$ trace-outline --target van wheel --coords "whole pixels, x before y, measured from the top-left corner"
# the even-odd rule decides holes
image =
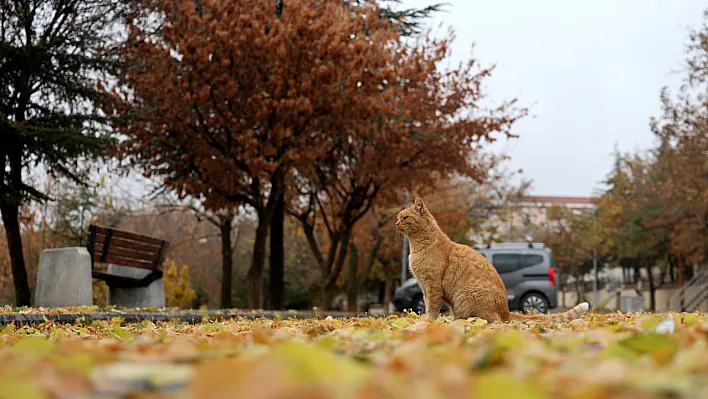
[[[413,310],[419,315],[424,315],[426,311],[424,298],[423,295],[419,295],[414,299],[413,304]]]
[[[531,292],[523,296],[520,301],[521,309],[524,313],[531,313],[534,309],[541,313],[548,313],[549,307],[548,301],[542,294]]]

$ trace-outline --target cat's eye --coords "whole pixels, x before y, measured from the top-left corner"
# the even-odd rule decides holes
[[[405,216],[401,219],[403,220],[407,219],[409,216]]]

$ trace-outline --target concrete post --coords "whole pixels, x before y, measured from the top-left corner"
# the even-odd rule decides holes
[[[69,247],[65,248],[48,249],[41,252],[38,269],[34,307],[50,307],[89,306],[93,305],[92,296],[92,287],[91,264],[90,255],[85,247]]]

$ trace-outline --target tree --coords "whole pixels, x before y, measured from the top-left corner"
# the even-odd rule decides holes
[[[190,304],[197,295],[190,285],[189,272],[189,267],[186,265],[178,265],[173,259],[165,259],[164,266],[165,271],[164,284],[166,307],[172,307],[183,308]]]
[[[679,283],[683,284],[683,263],[701,263],[708,257],[708,198],[703,193],[708,192],[708,135],[705,130],[708,117],[708,56],[708,11],[701,28],[691,32],[687,60],[687,75],[676,99],[672,100],[667,88],[661,91],[663,114],[651,120],[651,129],[657,139],[657,146],[645,154],[617,154],[615,168],[607,182],[610,188],[599,197],[598,206],[613,241],[612,252],[615,261],[638,271],[641,267],[647,270],[650,295],[650,307],[654,309],[654,290],[663,284],[665,271],[673,268],[675,258],[679,265]],[[660,260],[666,261],[661,280],[655,281],[653,269]]]
[[[283,227],[285,215],[285,193],[283,192],[278,199],[271,222],[270,231],[270,256],[269,263],[270,301],[272,309],[280,309],[283,305],[284,283],[284,260]],[[411,9],[395,10],[394,6],[400,5],[401,0],[390,0],[381,3],[389,6],[382,9],[383,16],[390,21],[398,26],[401,36],[417,36],[422,32],[421,25],[422,21],[433,13],[442,10],[443,4],[436,4],[420,9]],[[282,15],[283,1],[279,0],[276,4],[276,15]],[[350,290],[354,293],[356,284],[352,284]]]
[[[364,287],[366,281],[369,277],[379,254],[386,233],[392,233],[387,227],[395,218],[398,208],[390,208],[379,211],[374,209],[366,215],[369,223],[360,225],[359,228],[354,231],[352,240],[350,242],[348,276],[346,280],[347,288],[347,302],[349,311],[358,311],[358,298],[359,294]],[[359,255],[359,248],[366,248],[363,268],[360,266]]]
[[[81,0],[62,2],[47,0],[5,0],[0,3],[0,130],[3,144],[0,148],[0,206],[11,259],[17,305],[30,305],[30,294],[24,260],[18,219],[20,206],[27,201],[50,199],[48,195],[28,183],[26,173],[41,164],[50,174],[62,175],[80,183],[82,162],[94,159],[102,153],[107,142],[107,132],[101,129],[105,118],[92,104],[104,101],[105,93],[96,86],[99,77],[115,73],[119,65],[112,49],[117,25],[126,10],[126,2],[115,0]]]
[[[616,153],[615,169],[606,181],[609,187],[596,201],[598,207],[599,227],[605,236],[603,252],[611,262],[619,264],[625,269],[633,269],[637,275],[640,269],[646,269],[649,286],[650,300],[650,308],[655,309],[655,291],[663,284],[665,271],[659,281],[655,280],[654,269],[658,261],[666,259],[670,252],[669,226],[660,219],[666,208],[657,190],[664,182],[662,169],[657,166],[656,160],[651,157],[644,158],[637,155],[622,154]]]
[[[218,235],[220,242],[221,272],[221,280],[219,306],[224,309],[233,307],[233,263],[234,241],[238,242],[239,226],[234,226],[238,213],[238,209],[228,207],[217,211],[209,211],[200,206],[198,201],[191,198],[182,202],[176,201],[168,195],[159,189],[153,190],[155,198],[160,198],[161,203],[156,206],[161,210],[158,214],[186,212],[194,216],[199,223],[206,221],[218,229]],[[199,237],[204,238],[203,234]],[[233,236],[235,231],[236,237]]]
[[[54,236],[62,241],[63,246],[85,246],[88,238],[88,227],[100,215],[104,216],[100,224],[115,228],[120,222],[123,216],[128,212],[128,208],[123,208],[115,205],[113,198],[106,192],[101,192],[100,189],[104,182],[102,178],[97,186],[90,183],[77,184],[61,178],[53,192],[56,200],[54,204],[52,225],[48,226]]]
[[[584,302],[583,278],[592,268],[592,258],[593,252],[601,241],[597,234],[597,224],[593,212],[585,212],[559,206],[553,206],[547,210],[548,226],[535,233],[534,239],[542,242],[551,249],[555,263],[558,267],[560,276],[570,276],[574,277],[577,296],[577,303]]]
[[[658,141],[658,146],[652,151],[653,169],[662,178],[654,188],[659,201],[663,204],[663,214],[657,218],[657,223],[670,229],[672,251],[692,263],[702,263],[708,258],[708,198],[705,194],[708,189],[708,134],[706,129],[708,125],[708,26],[708,9],[701,27],[692,31],[689,36],[686,65],[687,74],[676,98],[672,100],[668,89],[662,90],[661,97],[663,112],[661,116],[652,119],[652,130]]]
[[[361,125],[355,134],[334,133],[327,148],[331,156],[300,169],[296,181],[300,196],[291,207],[289,212],[297,217],[303,225],[322,273],[320,300],[323,308],[328,308],[331,304],[337,280],[343,268],[353,227],[367,213],[378,197],[430,185],[438,178],[456,174],[482,180],[487,174],[486,164],[479,156],[482,143],[493,140],[495,134],[511,136],[510,127],[527,111],[514,109],[514,100],[492,110],[485,110],[480,103],[484,96],[480,85],[491,73],[491,69],[478,68],[475,59],[448,71],[439,69],[439,64],[449,56],[449,45],[454,35],[438,41],[427,37],[413,48],[399,43],[391,52],[394,73],[381,83],[381,92],[389,98],[384,103],[388,111],[371,126]],[[316,238],[314,232],[319,216],[328,236],[326,255]]]
[[[115,126],[129,138],[122,145],[123,154],[135,165],[141,166],[147,175],[159,176],[181,196],[190,195],[202,199],[205,207],[213,210],[245,203],[256,211],[258,222],[252,262],[248,273],[250,307],[262,307],[262,285],[268,229],[286,179],[297,165],[306,165],[326,156],[332,132],[366,130],[361,121],[381,121],[388,95],[380,91],[380,82],[392,80],[390,43],[397,38],[395,30],[377,28],[384,24],[374,3],[351,7],[332,0],[314,8],[305,0],[290,1],[279,18],[273,13],[273,3],[260,0],[229,2],[206,1],[196,4],[191,0],[150,2],[151,16],[161,15],[160,37],[153,36],[151,28],[138,21],[130,25],[130,39],[123,55],[135,65],[124,70],[119,79],[120,91],[112,108],[116,113],[134,112],[138,115],[131,123]]]

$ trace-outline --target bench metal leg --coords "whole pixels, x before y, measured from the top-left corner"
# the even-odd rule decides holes
[[[66,248],[48,249],[41,252],[38,270],[34,307],[92,306],[92,292],[91,261],[87,248],[82,247],[70,247]]]
[[[128,307],[153,307],[160,308],[165,307],[165,296],[163,279],[158,279],[146,287],[134,288],[114,288],[108,287],[107,296],[107,304]],[[109,264],[107,272],[112,274],[140,279],[148,275],[152,271],[111,264]]]

